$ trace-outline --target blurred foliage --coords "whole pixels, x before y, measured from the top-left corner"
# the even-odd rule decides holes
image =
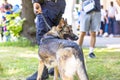
[[[14,14],[10,14],[5,16],[6,18],[6,22],[7,30],[11,33],[10,34],[14,35],[12,36],[19,37],[20,35],[21,30],[22,32],[22,27],[23,23],[25,20],[25,18],[21,19],[20,17],[20,13],[12,13]],[[9,34],[10,33],[7,33],[5,34]]]

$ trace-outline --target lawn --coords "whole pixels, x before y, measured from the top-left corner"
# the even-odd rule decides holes
[[[24,79],[33,73],[37,70],[38,60],[38,54],[37,56],[38,48],[36,47],[14,47],[8,46],[10,47],[0,47],[0,80],[26,80]],[[87,70],[90,80],[120,80],[120,49],[101,48],[97,48],[95,49],[95,53],[97,57],[94,59],[88,58],[88,50],[87,48],[83,48],[84,53],[85,57],[86,64]],[[47,80],[52,80],[50,79],[49,79]],[[77,80],[76,78],[75,80]]]

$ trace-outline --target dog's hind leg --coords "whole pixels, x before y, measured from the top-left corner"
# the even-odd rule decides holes
[[[54,80],[58,80],[58,76],[59,74],[57,65],[55,68],[54,66]]]
[[[68,77],[64,75],[60,77],[62,77],[62,80],[73,80],[73,77]]]
[[[44,64],[42,60],[40,60],[39,63],[38,67],[38,71],[37,80],[42,80],[42,75],[44,67]]]

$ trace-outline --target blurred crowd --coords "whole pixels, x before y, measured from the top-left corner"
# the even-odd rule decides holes
[[[10,21],[7,20],[6,16],[12,14],[19,12],[20,12],[20,8],[18,4],[14,5],[10,4],[7,0],[3,0],[3,2],[0,6],[0,39],[5,42],[9,40],[10,38],[10,34],[8,29],[7,28],[7,23]]]
[[[105,10],[104,5],[101,5],[101,23],[100,30],[97,34],[97,36],[102,37],[109,37],[120,36],[120,12],[119,10],[114,3],[114,2],[111,1],[109,4],[111,5],[106,7],[109,7],[106,9]],[[10,36],[8,35],[10,35],[8,30],[7,29],[7,25],[5,25],[9,22],[6,18],[6,15],[14,14],[15,13],[20,12],[21,8],[20,8],[21,6],[17,4],[13,5],[8,2],[8,0],[3,0],[3,2],[0,6],[0,38],[4,41],[8,41]],[[67,18],[68,15],[68,24],[69,22],[71,26],[72,25],[71,22],[72,24],[72,19],[70,19],[74,17],[75,20],[76,18],[76,14],[77,16],[77,27],[78,25],[77,31],[78,31],[77,33],[79,34],[80,27],[79,23],[80,25],[80,9],[79,11],[78,6],[80,6],[80,4],[79,4],[76,9],[73,9],[77,11],[72,12],[71,9],[72,7],[71,8],[67,7],[69,8],[64,12],[66,12],[66,16],[64,13],[63,17]],[[75,2],[72,2],[68,3],[68,6],[74,6],[76,5],[70,4],[70,3],[74,3]],[[72,14],[73,13],[73,16],[70,18],[69,18]],[[69,11],[69,16],[68,14]],[[88,34],[89,36],[89,31]],[[120,0],[116,0],[118,1]],[[71,13],[70,12],[71,10]],[[77,13],[74,13],[75,12]]]
[[[113,1],[112,0],[109,4],[109,7],[108,5],[106,10],[104,6],[105,5],[101,5],[101,26],[98,27],[100,27],[100,31],[96,34],[98,37],[115,37],[113,36],[117,37],[115,36],[120,36],[120,12],[118,6],[117,8]],[[79,35],[80,23],[80,12],[82,11],[78,10],[77,9],[78,20],[77,18],[78,22],[77,23],[78,27],[77,30]],[[89,35],[89,31],[88,34],[86,35]]]
[[[101,7],[101,23],[100,30],[98,34],[98,36],[103,37],[109,37],[120,36],[120,15],[117,8],[114,4],[115,3],[111,1],[110,3],[110,7],[109,5],[108,9],[104,10],[104,6],[102,4]]]

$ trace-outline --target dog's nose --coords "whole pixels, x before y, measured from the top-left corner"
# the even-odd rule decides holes
[[[79,37],[78,36],[74,34],[72,37],[72,40],[78,40]]]
[[[74,40],[78,40],[78,36],[76,36]]]

